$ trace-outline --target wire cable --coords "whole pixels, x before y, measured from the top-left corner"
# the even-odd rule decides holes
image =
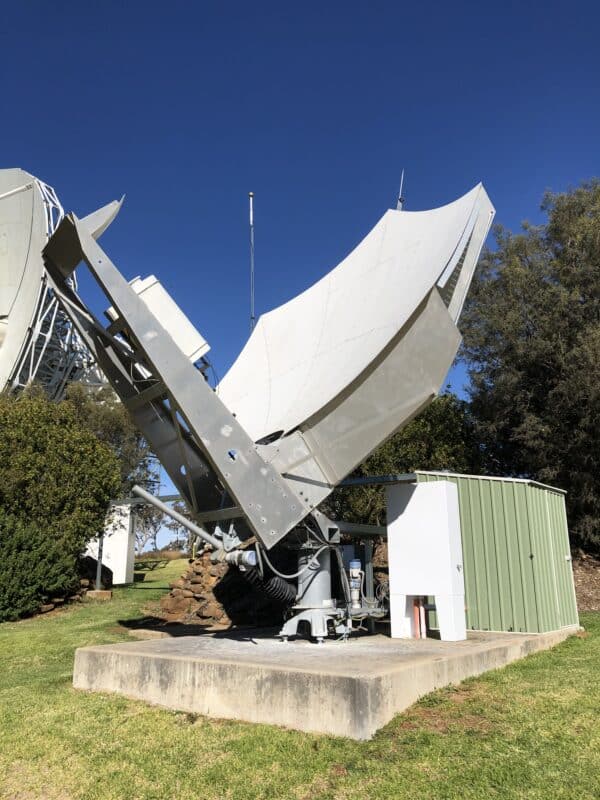
[[[264,569],[261,552],[259,543],[256,540],[255,545],[255,549],[257,557],[258,569],[261,579],[264,579]]]
[[[329,545],[323,545],[311,558],[304,567],[297,572],[289,575],[278,571],[272,564],[264,550],[262,556],[271,570],[278,576],[286,580],[296,578],[305,573],[313,564],[313,562],[318,563],[318,556],[326,549],[328,549]]]
[[[362,599],[366,606],[377,607],[379,604],[377,598],[369,599],[366,598],[364,591],[365,580],[366,574],[364,570],[360,570],[362,577],[360,591]]]
[[[309,522],[309,517],[304,521],[306,527],[313,536],[324,545],[330,547],[331,544],[325,537],[316,523],[314,528]]]

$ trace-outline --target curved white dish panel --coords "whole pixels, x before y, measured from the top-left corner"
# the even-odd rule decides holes
[[[20,169],[0,170],[0,392],[5,389],[19,361],[20,356],[31,336],[31,329],[43,286],[44,270],[41,252],[47,240],[47,225],[45,208],[34,177]]]
[[[492,221],[494,210],[483,186],[479,184],[463,197],[441,208],[419,212],[388,210],[359,245],[333,270],[296,298],[262,316],[240,355],[218,387],[219,396],[255,441],[280,431],[287,433],[318,413],[363,373],[406,324],[432,288],[437,285],[454,322],[458,319],[480,251]]]

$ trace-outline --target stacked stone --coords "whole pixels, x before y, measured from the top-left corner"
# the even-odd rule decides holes
[[[90,583],[89,579],[81,579],[79,589],[73,594],[65,598],[55,597],[57,598],[52,598],[40,606],[38,613],[46,613],[53,610],[58,607],[62,606],[66,603],[76,602],[80,602],[88,591]]]
[[[193,623],[210,626],[270,627],[280,625],[283,618],[283,607],[250,584],[238,569],[222,563],[212,565],[209,552],[205,551],[190,563],[188,570],[181,575],[179,579],[170,584],[171,592],[160,601],[162,617],[169,622]],[[271,555],[281,569],[291,571],[294,567],[296,558],[288,553],[276,553]]]
[[[218,581],[225,576],[229,569],[227,564],[210,564],[210,553],[204,552],[191,562],[189,568],[175,581],[170,584],[171,592],[161,600],[161,610],[167,621],[192,622],[209,625],[219,624],[227,627],[231,622],[222,605],[216,600],[213,590]]]

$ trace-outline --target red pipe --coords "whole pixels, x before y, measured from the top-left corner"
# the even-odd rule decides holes
[[[415,597],[413,600],[413,620],[414,638],[421,638],[420,623],[420,617],[419,598]]]

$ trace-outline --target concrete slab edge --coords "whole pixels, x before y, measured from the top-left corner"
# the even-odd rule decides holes
[[[405,662],[391,670],[355,676],[309,670],[276,668],[263,664],[171,657],[165,653],[150,654],[131,651],[117,644],[79,648],[76,652],[73,683],[77,689],[115,693],[170,709],[191,712],[211,717],[277,725],[312,733],[322,733],[359,739],[369,739],[384,725],[423,696],[437,689],[506,665],[537,651],[553,647],[580,630],[577,625],[543,634],[517,635],[501,643],[483,643],[474,650],[424,661]]]

